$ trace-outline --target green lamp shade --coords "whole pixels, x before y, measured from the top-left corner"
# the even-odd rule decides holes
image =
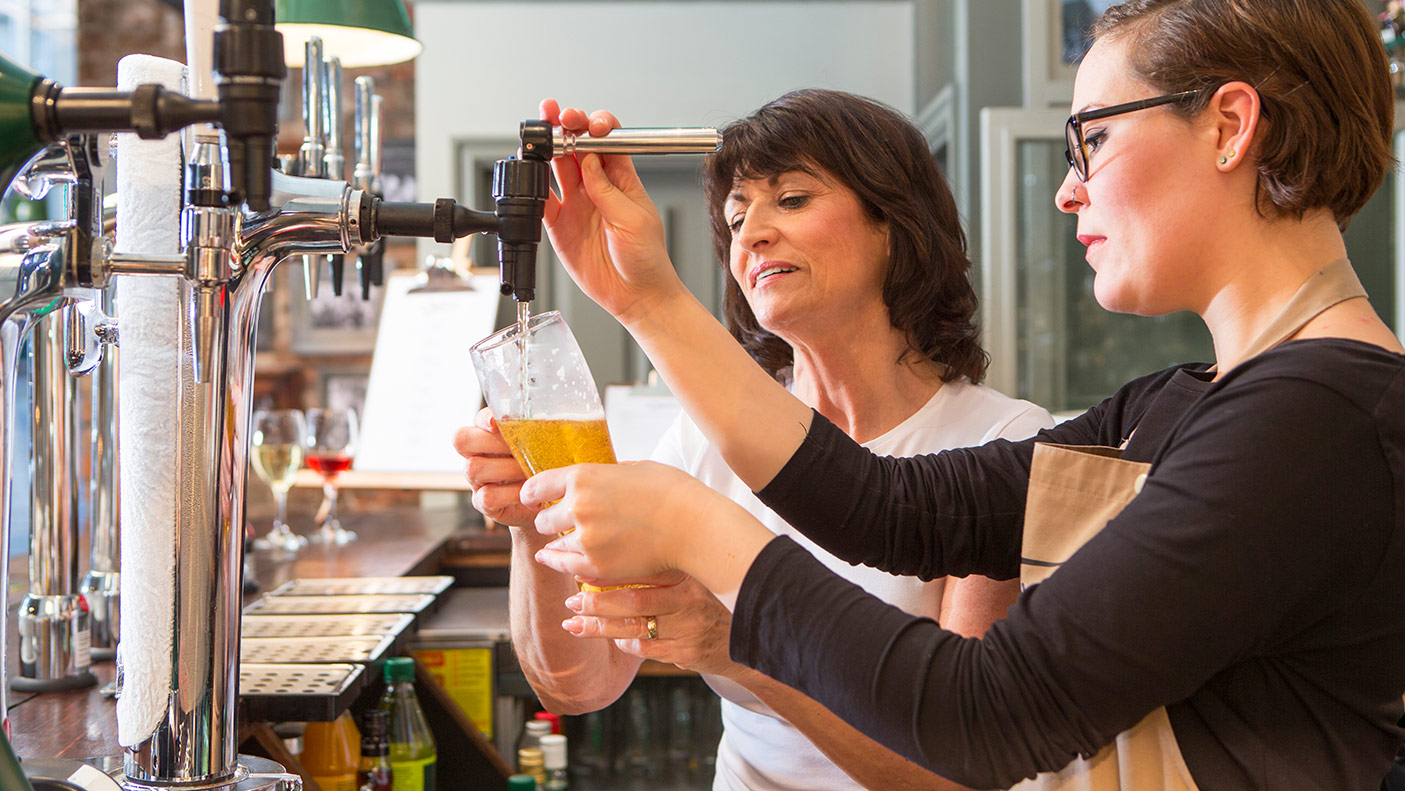
[[[314,36],[322,38],[326,57],[339,57],[344,67],[351,68],[397,63],[414,58],[422,51],[422,46],[414,37],[407,10],[402,0],[276,0],[276,28],[284,35],[285,61],[289,67],[303,67],[306,40]]]

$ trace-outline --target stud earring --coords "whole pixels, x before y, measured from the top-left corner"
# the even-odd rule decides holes
[[[1235,157],[1237,152],[1233,149],[1228,152],[1228,157],[1231,158]]]
[[[1227,157],[1221,156],[1218,161],[1219,164],[1222,165],[1226,164],[1228,160]]]

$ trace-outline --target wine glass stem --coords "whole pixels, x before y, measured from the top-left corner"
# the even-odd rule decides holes
[[[326,523],[329,526],[339,526],[339,522],[337,514],[338,496],[338,488],[331,482],[329,481],[324,484],[324,492],[328,500],[328,512]]]
[[[287,519],[286,515],[287,505],[287,490],[283,488],[275,488],[274,491],[276,503],[276,525],[287,529]]]

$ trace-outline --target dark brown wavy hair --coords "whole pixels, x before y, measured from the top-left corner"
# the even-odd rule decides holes
[[[974,317],[978,301],[969,277],[971,267],[955,201],[920,132],[895,109],[861,96],[833,90],[807,89],[788,93],[724,128],[722,150],[706,159],[703,176],[715,253],[727,272],[732,238],[723,207],[737,179],[762,179],[797,170],[829,177],[855,193],[868,218],[888,227],[889,263],[881,293],[893,326],[904,333],[909,349],[942,365],[944,382],[963,377],[976,384],[983,380],[988,364]],[[794,362],[791,346],[760,326],[734,279],[727,276],[725,311],[730,331],[757,361],[772,375]]]
[[[1378,188],[1393,160],[1391,149],[1395,95],[1389,80],[1388,63],[1377,29],[1361,0],[1133,0],[1111,7],[1092,28],[1092,38],[1128,42],[1126,53],[1133,72],[1148,86],[1165,93],[1214,88],[1236,79],[1256,86],[1261,98],[1261,119],[1252,151],[1258,175],[1256,198],[1262,216],[1301,218],[1308,209],[1329,208],[1342,230]],[[1205,89],[1199,97],[1172,105],[1172,111],[1188,118],[1203,111],[1214,91]]]

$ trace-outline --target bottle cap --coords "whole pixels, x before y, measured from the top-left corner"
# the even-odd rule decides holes
[[[414,659],[407,657],[395,657],[386,660],[383,669],[383,678],[388,683],[413,682],[415,674]]]
[[[530,773],[534,770],[542,769],[544,767],[543,754],[540,749],[532,748],[523,748],[518,751],[518,768],[521,773]]]
[[[510,775],[507,781],[507,787],[508,791],[535,791],[536,787],[536,781],[531,775],[523,774]]]
[[[543,755],[544,768],[549,771],[555,769],[565,769],[567,765],[567,737],[559,734],[549,734],[543,736],[541,740],[541,748]]]
[[[525,723],[525,729],[527,733],[537,737],[542,737],[551,733],[550,723],[544,720],[532,720]]]
[[[551,725],[551,733],[556,734],[561,734],[561,724],[559,715],[545,711],[539,711],[534,714],[534,719],[548,721]]]

